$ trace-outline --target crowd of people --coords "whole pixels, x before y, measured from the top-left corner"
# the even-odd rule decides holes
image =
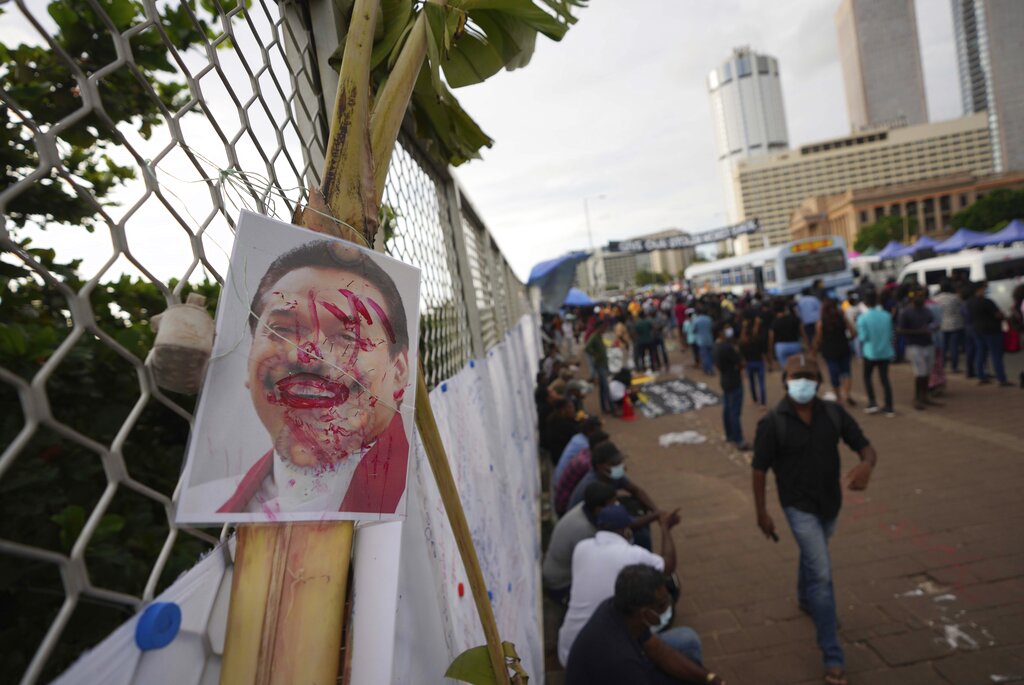
[[[889,365],[906,360],[913,369],[915,410],[937,407],[949,373],[965,373],[982,384],[1008,385],[1002,354],[1024,327],[1024,285],[1014,292],[1014,308],[1006,317],[986,295],[985,283],[944,282],[933,298],[923,286],[889,282],[879,289],[866,282],[836,298],[818,282],[796,297],[676,293],[603,305],[544,320],[545,354],[537,380],[536,400],[543,452],[550,458],[551,506],[557,517],[544,557],[542,572],[546,596],[565,611],[558,637],[558,659],[566,669],[566,683],[723,682],[704,662],[699,635],[687,627],[670,628],[681,589],[674,573],[677,562],[671,531],[679,521],[679,511],[662,509],[627,473],[628,457],[613,441],[606,418],[622,414],[632,395],[634,374],[654,374],[669,369],[668,346],[678,346],[695,375],[717,376],[721,388],[723,434],[737,449],[753,451],[753,486],[758,528],[769,538],[779,540],[764,502],[765,472],[774,471],[782,509],[800,549],[798,604],[815,622],[829,683],[845,683],[827,546],[839,511],[841,482],[837,444],[842,439],[862,460],[844,479],[850,489],[865,489],[877,456],[850,413],[858,404],[852,394],[854,359],[861,360],[867,414],[896,416]],[[762,416],[753,443],[745,441],[741,424],[745,384]],[[776,367],[783,371],[784,389],[770,410],[766,375]],[[584,396],[597,394],[600,416],[585,415]],[[658,553],[654,553],[652,528],[658,531]],[[882,388],[880,403],[873,384],[876,376]],[[830,390],[816,397],[826,378]],[[807,489],[807,473],[818,486]]]

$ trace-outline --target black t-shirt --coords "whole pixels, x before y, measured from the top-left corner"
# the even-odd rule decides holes
[[[783,342],[797,342],[800,340],[801,324],[800,319],[793,314],[788,312],[777,317],[772,323],[772,330],[774,333],[774,340],[776,343]]]
[[[552,414],[547,420],[543,446],[547,448],[552,459],[557,462],[562,452],[569,441],[575,434],[580,432],[580,424],[575,420]]]
[[[997,335],[1001,333],[1001,325],[998,308],[992,300],[984,297],[972,297],[967,301],[966,305],[975,333],[981,335]]]
[[[730,391],[740,387],[742,380],[740,355],[732,344],[725,342],[717,342],[713,349],[713,358],[715,366],[719,369],[721,386],[723,391]]]
[[[659,685],[679,682],[661,671],[643,652],[643,642],[651,638],[650,633],[644,636],[643,641],[639,641],[630,635],[623,615],[613,607],[613,599],[609,598],[599,605],[577,636],[570,650],[567,664],[565,681],[566,685]]]
[[[762,361],[767,352],[768,334],[768,325],[759,317],[751,317],[749,323],[743,324],[750,327],[750,332],[748,338],[739,344],[739,350],[745,361]]]
[[[830,416],[823,400],[814,400],[811,424],[807,425],[798,416],[787,397],[771,412],[761,419],[757,427],[754,446],[753,468],[761,471],[774,470],[780,502],[783,507],[792,507],[818,515],[827,520],[837,517],[841,505],[840,464],[838,445],[840,438],[854,451],[859,452],[869,444],[855,420],[839,405],[833,404],[832,413],[839,418],[838,427]],[[784,444],[780,444],[777,424],[784,421]]]
[[[834,360],[844,359],[851,356],[851,351],[846,327],[840,313],[840,318],[832,322],[822,320],[822,334],[821,353],[824,358]]]
[[[929,329],[934,319],[930,310],[923,306],[919,308],[912,304],[901,308],[899,319],[899,328],[905,330],[914,330]],[[933,345],[932,335],[927,334],[909,334],[905,336],[907,345],[928,346]]]

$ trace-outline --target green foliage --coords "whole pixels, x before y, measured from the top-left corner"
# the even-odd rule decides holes
[[[1019,218],[1024,218],[1024,190],[999,189],[992,192],[963,210],[953,215],[952,221],[954,229],[965,228],[977,231],[995,232],[1001,229],[1014,219]]]
[[[479,157],[479,150],[494,142],[461,107],[449,89],[480,83],[503,69],[514,69],[527,65],[533,53],[538,32],[554,40],[560,40],[575,20],[572,9],[586,6],[588,0],[539,0],[551,11],[546,11],[532,0],[450,0],[446,3],[418,2],[414,0],[381,0],[372,58],[371,82],[376,91],[386,81],[417,18],[423,13],[427,24],[427,58],[417,78],[410,107],[416,133],[438,162],[455,166]],[[330,61],[335,68],[339,68],[344,49],[347,20],[338,27],[339,45]],[[342,17],[350,17],[354,0],[334,0]]]
[[[886,215],[874,223],[862,226],[853,245],[853,249],[859,252],[863,252],[872,248],[880,249],[893,240],[900,241],[917,234],[917,221],[915,217],[905,217]]]
[[[458,655],[446,671],[445,677],[454,679],[474,685],[492,685],[498,681],[491,665],[487,645],[471,648]],[[525,685],[528,681],[527,675],[521,666],[521,661],[513,643],[504,640],[501,645],[507,668],[512,671],[509,675],[510,682],[514,685]]]
[[[653,272],[645,270],[637,270],[635,277],[636,285],[639,286],[668,284],[671,280],[671,275],[658,272]]]
[[[147,140],[164,121],[167,112],[180,110],[189,100],[187,85],[176,77],[177,69],[159,32],[154,27],[133,34],[130,41],[132,69],[126,65],[106,72],[93,91],[86,79],[119,59],[115,42],[109,38],[110,24],[121,34],[147,21],[144,0],[100,0],[101,15],[88,0],[53,0],[45,7],[56,26],[51,45],[0,45],[0,87],[13,101],[16,107],[0,107],[0,190],[36,172],[41,163],[32,137],[72,115],[97,95],[103,103],[102,112],[97,107],[59,133],[57,147],[68,175],[62,176],[52,169],[30,184],[7,205],[7,218],[17,228],[31,222],[43,228],[48,224],[80,225],[93,230],[100,207],[109,204],[109,193],[136,175],[134,168],[118,164],[109,153],[123,140],[116,127],[127,124]],[[215,35],[212,25],[196,11],[195,0],[161,4],[159,25],[179,52]],[[237,7],[237,0],[218,0],[224,11]],[[206,11],[214,10],[214,0],[201,0]]]
[[[100,455],[45,428],[39,428],[0,480],[0,538],[68,555],[108,483]],[[138,376],[128,361],[88,332],[73,347],[44,386],[55,419],[103,445],[110,445],[140,397]],[[3,255],[0,271],[0,366],[29,382],[73,331],[69,304],[59,290]],[[165,508],[142,497],[121,484],[84,553],[91,581],[95,586],[138,595],[143,589],[169,530]],[[54,565],[4,556],[0,569],[0,660],[6,673],[16,677],[24,670],[64,599],[62,586]],[[179,476],[189,428],[187,422],[163,405],[151,400],[130,433],[123,449],[130,477],[170,497]],[[144,359],[154,340],[148,319],[166,308],[167,299],[153,284],[124,276],[117,282],[96,286],[89,299],[99,329],[139,359]],[[98,642],[131,615],[131,610],[83,598],[62,638],[43,680],[56,676],[84,650]],[[15,388],[5,384],[0,385],[0,444],[11,444],[25,425]],[[206,545],[187,535],[179,536],[162,579],[161,588],[194,564]],[[77,292],[85,285],[76,273],[78,262],[58,263],[52,250],[36,249],[23,242],[23,248],[62,283]],[[205,281],[192,289],[205,295],[213,308],[220,286]],[[178,398],[184,409],[191,409],[191,398]]]

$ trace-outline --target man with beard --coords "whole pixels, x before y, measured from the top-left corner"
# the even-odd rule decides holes
[[[314,241],[277,257],[262,278],[250,306],[249,328],[252,335],[246,382],[257,415],[271,438],[271,448],[240,478],[227,478],[200,487],[218,489],[219,513],[262,512],[270,516],[280,512],[329,511],[394,514],[404,493],[409,446],[399,409],[411,375],[408,357],[409,339],[405,309],[392,278],[366,254],[330,241]]]

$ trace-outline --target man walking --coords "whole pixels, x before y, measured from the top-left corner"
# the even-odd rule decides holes
[[[914,391],[914,409],[923,410],[927,406],[942,406],[931,400],[928,394],[928,382],[935,358],[933,339],[934,318],[932,313],[925,305],[925,289],[919,285],[908,291],[909,306],[901,308],[897,332],[906,339],[906,355],[911,364],[915,382]]]
[[[874,370],[878,370],[884,394],[884,412],[887,417],[894,417],[893,396],[888,374],[889,365],[894,357],[892,316],[879,304],[877,292],[871,290],[864,295],[864,303],[868,309],[857,318],[856,326],[863,362],[863,374],[868,403],[865,412],[869,414],[877,413],[879,408],[876,402],[872,377]]]
[[[823,654],[826,684],[846,685],[845,663],[837,632],[837,620],[828,541],[834,531],[842,499],[838,445],[840,439],[860,455],[861,462],[849,472],[844,480],[850,490],[862,490],[866,488],[876,461],[876,454],[857,424],[840,405],[815,398],[822,378],[816,359],[799,353],[789,358],[782,373],[788,393],[777,407],[759,422],[756,433],[752,480],[758,526],[765,536],[777,539],[774,521],[768,513],[765,500],[766,471],[774,470],[780,503],[800,550],[797,596],[800,608],[811,616],[816,626],[818,644]]]

